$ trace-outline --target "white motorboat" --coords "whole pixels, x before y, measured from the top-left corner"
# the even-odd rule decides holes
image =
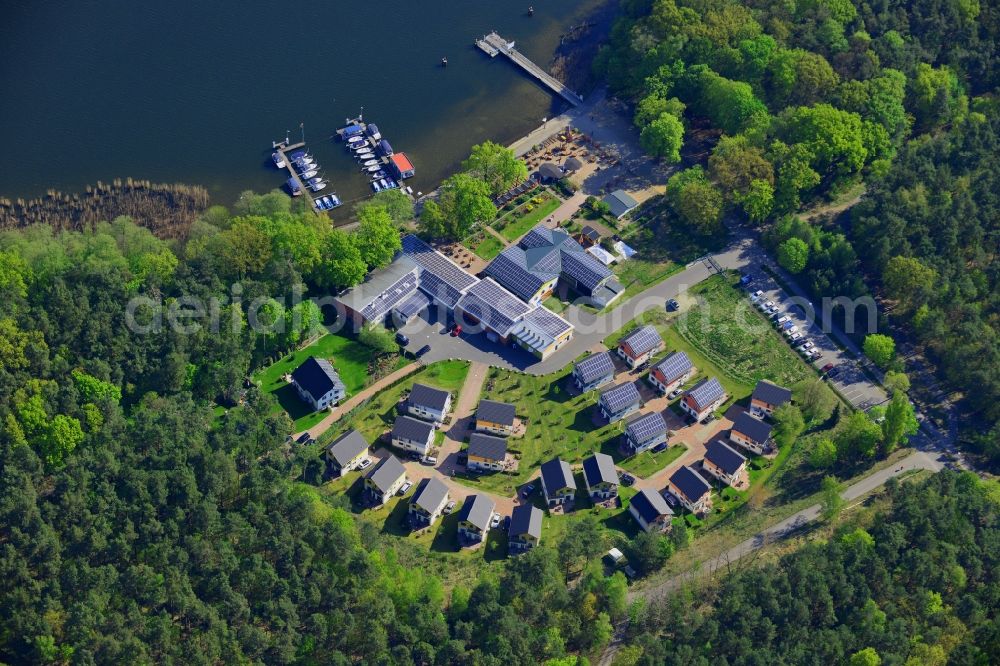
[[[369,159],[363,163],[365,167],[366,166],[370,166],[374,165],[379,164],[379,160],[375,159]]]
[[[273,152],[272,155],[272,159],[276,167],[280,169],[286,167],[286,163],[279,152]]]
[[[308,181],[307,186],[313,191],[319,191],[325,188],[327,184],[319,178],[315,178]]]
[[[318,171],[314,169],[301,173],[301,177],[307,179],[314,178],[318,173]]]
[[[382,188],[380,186],[378,182],[373,182],[372,185],[373,190],[377,193],[378,192],[380,192]]]
[[[374,166],[365,167],[365,170],[371,173],[373,173],[376,171],[380,170],[381,167],[378,165],[372,165]]]

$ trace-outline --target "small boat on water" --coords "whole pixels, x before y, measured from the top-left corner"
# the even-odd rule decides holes
[[[374,123],[369,123],[367,126],[367,131],[369,135],[373,140],[377,141],[381,139],[381,135],[377,127]]]
[[[290,155],[293,160],[308,159],[312,159],[312,156],[304,150],[299,150],[294,152]]]
[[[363,141],[365,140],[363,136],[357,135],[350,137],[347,140],[348,143],[354,143],[358,142]]]
[[[315,163],[314,159],[309,158],[307,159],[303,159],[295,160],[293,163],[295,167],[301,169],[313,166]]]
[[[279,152],[273,152],[272,155],[272,159],[276,167],[280,169],[285,167],[286,163]]]
[[[310,179],[315,177],[316,175],[317,177],[318,171],[314,169],[312,170],[301,173],[301,177],[306,179]]]
[[[307,181],[307,186],[313,191],[319,191],[325,188],[327,185],[325,182],[318,178],[314,178]]]
[[[370,150],[356,153],[355,157],[359,159],[364,160],[370,159],[374,157],[374,153]]]
[[[379,170],[379,171],[372,173],[371,176],[374,180],[377,180],[383,178],[387,176],[386,172],[383,170]]]
[[[388,189],[389,188],[389,184],[388,183],[385,179],[381,179],[379,182],[380,186],[384,189]]]
[[[296,179],[293,177],[289,177],[286,184],[292,196],[297,196],[301,195],[301,190]]]
[[[372,182],[372,186],[373,190],[377,193],[381,191],[381,187],[377,181],[376,182]]]
[[[365,167],[365,170],[371,173],[373,173],[376,171],[380,170],[381,167],[377,165],[372,165],[374,166]]]
[[[360,143],[353,144],[349,147],[356,152],[363,150],[371,150],[371,145],[365,141]]]
[[[343,204],[336,194],[330,194],[329,198],[331,202],[330,209],[335,208]]]
[[[320,210],[328,210],[328,204],[325,200],[325,198],[315,198],[314,203],[315,207]]]
[[[363,163],[365,167],[366,166],[370,166],[375,165],[380,163],[377,159],[369,159]]]

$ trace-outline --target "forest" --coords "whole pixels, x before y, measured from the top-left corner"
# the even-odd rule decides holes
[[[961,437],[992,466],[1000,466],[1000,373],[999,263],[1000,211],[996,193],[996,160],[1000,122],[996,96],[1000,78],[1000,9],[994,1],[807,0],[791,3],[768,0],[635,0],[623,3],[623,15],[594,65],[618,97],[631,103],[642,144],[649,153],[680,166],[666,186],[667,211],[673,223],[696,235],[720,235],[724,219],[760,227],[766,246],[815,298],[874,295],[881,300],[882,323],[896,324],[895,334],[916,342],[938,366],[947,389],[961,394],[969,422]],[[804,210],[860,198],[860,203],[844,215],[797,216]]]
[[[615,662],[621,665],[767,664],[772,666],[816,664],[935,666],[991,664],[1000,652],[1000,622],[997,615],[1000,589],[996,575],[1000,554],[1000,493],[995,482],[988,485],[971,474],[942,472],[922,482],[890,483],[888,510],[873,516],[867,526],[846,524],[825,541],[816,541],[772,565],[743,568],[710,588],[678,593],[663,603],[632,609],[631,633]]]

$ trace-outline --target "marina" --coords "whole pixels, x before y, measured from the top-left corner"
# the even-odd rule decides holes
[[[272,142],[273,153],[271,158],[278,169],[287,169],[290,175],[286,182],[286,186],[291,196],[296,197],[307,191],[318,192],[326,188],[327,184],[319,175],[319,168],[312,156],[305,151],[305,142],[290,144],[287,139],[281,142]],[[335,194],[312,199],[312,206],[318,212],[331,210],[341,205],[341,201]]]
[[[415,169],[406,154],[395,152],[388,140],[384,138],[379,129],[374,123],[365,123],[362,112],[356,119],[345,119],[345,125],[336,131],[335,137],[344,143],[348,151],[353,151],[353,155],[359,162],[361,171],[369,177],[371,189],[376,193],[389,189],[401,189],[408,194],[412,194],[412,189],[401,185],[401,180],[415,176]]]

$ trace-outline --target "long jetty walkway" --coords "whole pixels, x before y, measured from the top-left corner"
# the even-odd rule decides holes
[[[527,57],[514,48],[514,42],[509,42],[495,32],[491,32],[490,34],[476,40],[475,44],[492,58],[499,54],[505,55],[516,65],[520,67],[540,82],[574,106],[578,105],[584,100],[581,96],[544,70]]]

